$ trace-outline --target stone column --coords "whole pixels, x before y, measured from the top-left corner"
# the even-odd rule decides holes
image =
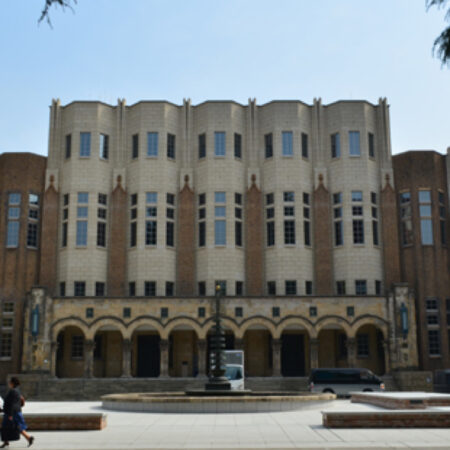
[[[53,341],[52,343],[51,341],[51,351],[50,370],[50,374],[52,377],[56,377],[57,356],[58,345],[57,341]]]
[[[92,378],[93,376],[94,364],[94,356],[95,342],[92,340],[85,340],[84,345],[84,355],[85,365],[84,376],[87,378]]]
[[[161,339],[160,342],[160,377],[169,377],[169,341],[165,339]]]
[[[315,369],[319,367],[319,340],[316,338],[310,338],[310,367],[311,369]]]
[[[123,344],[122,342],[123,347],[122,368],[122,377],[127,378],[131,377],[131,355],[132,341],[129,339],[123,339]]]
[[[355,367],[356,365],[356,338],[347,338],[347,354],[348,366],[351,367]]]
[[[272,376],[275,377],[280,377],[282,376],[281,369],[281,349],[282,343],[281,339],[272,339],[272,361],[273,367]]]
[[[198,339],[197,342],[198,364],[198,376],[201,377],[205,377],[207,376],[206,369],[206,360],[207,354],[206,356],[207,348],[207,341],[203,339]]]

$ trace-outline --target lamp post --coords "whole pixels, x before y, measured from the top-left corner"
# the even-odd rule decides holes
[[[205,390],[227,391],[231,389],[231,385],[228,379],[225,377],[224,358],[223,350],[225,346],[225,338],[221,323],[220,306],[221,299],[223,295],[222,287],[219,283],[215,288],[215,309],[214,320],[215,324],[214,326],[213,347],[214,361],[212,361],[213,367],[212,374],[209,379],[209,382],[205,384]]]

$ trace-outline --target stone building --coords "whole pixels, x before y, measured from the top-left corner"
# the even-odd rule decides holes
[[[186,99],[182,105],[150,101],[127,106],[122,99],[114,106],[98,102],[51,103],[49,151],[41,194],[40,259],[29,285],[23,335],[22,372],[70,378],[148,377],[199,378],[207,373],[212,297],[218,283],[225,295],[223,306],[227,348],[244,348],[248,377],[303,377],[314,367],[365,366],[380,374],[418,368],[414,286],[406,274],[399,244],[398,204],[390,143],[389,109],[385,98],[375,105],[365,101],[341,101],[327,105],[316,99],[311,106],[299,101],[274,101],[260,106],[252,99],[246,106],[230,101],[210,101],[194,106]]]

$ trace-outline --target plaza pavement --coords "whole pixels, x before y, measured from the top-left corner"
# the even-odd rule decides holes
[[[306,410],[272,413],[210,414],[165,414],[106,411],[108,426],[103,431],[59,432],[35,432],[36,441],[33,448],[51,450],[92,450],[105,449],[118,450],[141,449],[253,449],[258,448],[278,450],[296,448],[306,449],[327,448],[351,449],[380,448],[400,449],[407,448],[421,449],[436,448],[450,448],[450,429],[327,429],[322,426],[321,410],[366,410],[379,408],[357,404],[352,404],[347,400],[337,400],[324,407]],[[27,402],[24,412],[102,412],[100,402]],[[10,445],[10,450],[26,447],[26,443],[24,439]]]

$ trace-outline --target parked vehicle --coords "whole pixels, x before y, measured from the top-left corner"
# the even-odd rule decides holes
[[[443,370],[438,370],[434,372],[434,390],[435,392],[446,393],[450,393],[450,369],[447,369]]]
[[[224,350],[225,371],[226,369],[225,375],[230,382],[232,390],[244,390],[244,352],[241,350]],[[212,352],[210,356],[211,366],[214,360],[214,355]]]
[[[366,392],[381,391],[385,391],[385,386],[382,380],[368,369],[360,368],[347,368],[343,369],[337,368],[321,368],[312,370],[309,381],[309,391],[316,393],[334,393],[340,396],[347,396],[353,391],[361,391]]]

